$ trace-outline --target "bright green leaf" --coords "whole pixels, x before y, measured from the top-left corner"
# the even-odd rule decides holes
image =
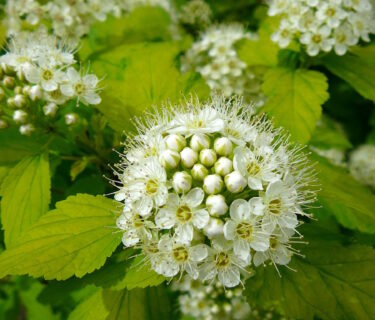
[[[312,155],[314,160],[318,160],[317,165],[318,176],[322,189],[318,195],[318,199],[323,208],[316,211],[318,215],[329,214],[334,216],[340,224],[350,229],[355,229],[367,233],[375,233],[375,195],[369,190],[358,182],[349,174],[343,169],[330,164],[328,161],[316,155]]]
[[[375,88],[374,84],[375,74],[375,45],[371,45],[364,47],[353,47],[350,52],[341,57],[333,54],[327,56],[322,60],[324,65],[333,73],[340,77],[347,82],[362,95],[362,96],[375,102]]]
[[[121,133],[126,129],[134,129],[132,118],[140,115],[155,105],[160,105],[164,102],[176,102],[184,96],[193,93],[205,98],[209,92],[208,88],[201,78],[195,74],[189,74],[181,75],[176,66],[175,59],[180,50],[176,43],[141,43],[121,46],[112,51],[100,55],[93,64],[93,68],[99,76],[107,76],[103,82],[104,89],[101,95],[103,102],[97,107],[107,118],[111,126]]]
[[[322,239],[317,231],[314,236],[305,237],[309,244],[298,247],[306,257],[293,256],[292,261],[289,266],[297,272],[284,267],[279,268],[281,275],[279,276],[273,266],[258,268],[257,275],[247,281],[246,292],[249,303],[261,307],[267,307],[273,305],[282,310],[288,318],[313,320],[316,316],[322,319],[364,319],[372,319],[375,312],[375,281],[373,275],[373,268],[375,261],[375,250],[370,247],[360,245],[344,247],[335,240],[327,240],[327,236]],[[313,224],[307,224],[304,229],[314,228]]]
[[[58,203],[56,209],[43,216],[21,237],[14,247],[3,252],[0,256],[0,278],[8,274],[28,274],[35,277],[42,276],[46,279],[64,280],[74,275],[80,277],[101,267],[112,253],[121,241],[120,234],[114,232],[115,216],[113,212],[118,209],[113,201],[102,196],[94,196],[79,194]]]
[[[265,94],[268,98],[265,105],[265,110],[270,116],[274,117],[274,121],[276,125],[286,128],[290,133],[295,141],[302,143],[308,141],[316,125],[316,121],[320,118],[322,110],[321,106],[328,98],[328,86],[326,77],[321,72],[311,71],[300,69],[296,70],[278,67],[271,69],[265,74],[262,88]]]
[[[98,320],[146,320],[173,319],[170,304],[164,287],[154,287],[156,288],[138,289],[129,291],[125,290],[116,291],[112,290],[100,290],[95,293],[88,299],[79,305],[72,313],[69,317],[69,320],[89,320],[93,319]]]
[[[48,156],[44,154],[39,156],[33,156],[25,158],[9,171],[2,185],[1,192],[2,196],[1,207],[1,213],[2,223],[5,235],[5,243],[8,248],[13,246],[21,236],[23,232],[29,228],[43,215],[47,212],[51,196],[50,193],[50,174]]]

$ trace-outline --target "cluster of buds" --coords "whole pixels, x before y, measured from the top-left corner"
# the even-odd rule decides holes
[[[211,22],[211,17],[212,13],[210,8],[208,4],[203,0],[191,0],[181,7],[181,11],[179,14],[179,21],[184,25],[197,28],[198,29],[206,28]]]
[[[299,147],[290,146],[288,140],[280,130],[273,129],[271,123],[263,117],[254,116],[252,108],[240,99],[227,100],[222,95],[202,104],[198,101],[186,101],[186,106],[175,106],[173,111],[166,111],[147,120],[147,125],[139,125],[139,134],[130,141],[116,172],[120,181],[113,181],[119,189],[114,198],[123,203],[123,212],[117,221],[117,227],[123,231],[123,244],[127,247],[140,248],[153,269],[166,277],[172,277],[187,272],[191,278],[206,281],[217,280],[226,287],[238,286],[249,273],[252,265],[257,266],[268,261],[282,265],[288,264],[295,250],[290,246],[299,223],[298,216],[304,216],[303,207],[315,200],[315,192],[308,187],[314,179],[314,171]]]
[[[244,96],[247,101],[253,101],[258,107],[264,104],[264,97],[261,92],[261,81],[263,72],[262,68],[258,68],[250,67],[238,57],[235,47],[236,42],[245,39],[251,39],[255,40],[257,36],[245,31],[242,25],[237,24],[212,26],[203,33],[200,38],[187,52],[182,60],[182,71],[194,70],[200,73],[212,91],[221,93],[228,97],[235,94]]]
[[[288,0],[271,0],[268,14],[271,16],[281,16],[280,24],[278,29],[272,36],[273,41],[277,43],[283,48],[287,47],[293,39],[298,39],[300,43],[306,47],[306,52],[311,56],[315,56],[321,52],[330,52],[333,48],[337,55],[343,55],[347,52],[348,47],[356,45],[361,40],[369,42],[370,40],[369,34],[375,33],[375,23],[372,3],[368,0],[304,0],[300,1]]]
[[[77,63],[74,58],[74,48],[67,47],[53,36],[48,35],[45,29],[40,29],[34,32],[22,32],[10,39],[6,53],[0,57],[1,68],[0,99],[5,100],[1,116],[0,127],[4,128],[11,123],[19,125],[20,134],[30,135],[41,122],[48,121],[56,116],[60,107],[65,105],[71,101],[81,102],[86,105],[94,105],[100,103],[101,99],[97,93],[98,78],[92,74],[84,74],[75,69]]]
[[[375,145],[365,144],[360,146],[351,153],[349,161],[349,168],[351,173],[357,180],[366,185],[374,189],[375,191]]]

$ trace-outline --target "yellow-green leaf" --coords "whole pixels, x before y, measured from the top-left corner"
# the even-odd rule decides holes
[[[267,98],[265,106],[265,111],[273,118],[276,125],[286,128],[290,133],[293,139],[298,142],[303,143],[308,141],[316,125],[316,121],[320,118],[322,111],[322,105],[329,97],[327,90],[328,86],[326,77],[320,72],[301,69],[296,70],[292,69],[278,67],[270,69],[265,75],[262,88]]]
[[[28,274],[35,277],[41,277],[60,280],[66,279],[74,275],[80,277],[101,267],[116,248],[121,241],[120,233],[114,233],[115,216],[113,212],[118,209],[113,201],[102,196],[94,196],[83,194],[78,194],[56,204],[56,208],[40,218],[27,232],[22,235],[13,247],[3,252],[0,256],[0,279],[6,275],[15,275]]]
[[[50,174],[48,156],[45,154],[38,156],[31,156],[25,158],[9,171],[2,184],[1,218],[4,231],[4,240],[7,248],[12,247],[19,239],[24,231],[29,228],[43,215],[47,212],[50,200]]]

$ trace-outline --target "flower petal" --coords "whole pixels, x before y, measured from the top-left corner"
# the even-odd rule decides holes
[[[191,247],[190,252],[191,260],[198,262],[202,261],[203,260],[207,257],[208,253],[207,246],[204,244],[201,244]]]
[[[202,202],[204,198],[204,191],[200,188],[192,188],[187,195],[183,197],[183,200],[189,207],[194,208],[200,205]]]
[[[249,203],[245,200],[241,199],[237,199],[232,202],[232,203],[230,207],[230,215],[232,219],[236,221],[241,220],[247,220],[249,219],[251,214],[250,211],[250,207]]]
[[[235,230],[236,224],[231,220],[229,220],[225,223],[224,227],[223,232],[224,230],[224,235],[227,240],[233,240],[235,237]]]
[[[204,228],[208,223],[210,218],[208,213],[206,210],[202,209],[195,212],[194,211],[193,222],[194,226],[200,229]]]
[[[166,208],[162,208],[155,217],[155,222],[158,227],[162,229],[168,229],[172,228],[175,224],[175,212],[172,211]]]

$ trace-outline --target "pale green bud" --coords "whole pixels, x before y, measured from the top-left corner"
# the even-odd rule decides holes
[[[14,97],[14,103],[16,107],[21,108],[25,107],[27,102],[26,97],[22,94],[16,94]]]
[[[173,176],[172,181],[172,185],[174,189],[177,193],[186,193],[191,189],[192,183],[192,178],[187,172],[183,171],[181,172],[176,172]]]
[[[204,166],[203,165],[198,163],[194,165],[191,171],[191,174],[195,180],[201,181],[205,180],[204,179],[208,174],[208,169]]]
[[[179,152],[186,146],[186,141],[184,137],[178,134],[171,134],[164,138],[168,149],[171,149],[176,151]]]
[[[247,185],[247,182],[245,178],[237,171],[234,171],[227,175],[226,175],[224,179],[225,183],[226,186],[229,191],[233,193],[238,193],[244,190],[244,189]]]
[[[224,184],[222,179],[219,175],[215,174],[211,174],[213,175],[209,175],[204,178],[203,187],[204,191],[208,194],[216,194],[222,191]]]
[[[14,89],[14,93],[17,94],[22,94],[23,89],[22,88],[21,86],[16,86]]]
[[[58,106],[54,103],[50,102],[52,103],[49,103],[44,106],[43,107],[43,111],[45,115],[49,117],[53,117],[55,116],[58,109]]]
[[[24,123],[26,122],[28,115],[25,111],[21,110],[15,110],[13,114],[13,120],[17,123],[19,124]]]
[[[13,108],[15,107],[15,104],[14,97],[10,97],[7,99],[7,103],[8,107]]]
[[[197,162],[198,158],[198,154],[192,149],[188,147],[186,147],[180,152],[181,160],[182,165],[188,168],[191,168]]]
[[[213,218],[211,217],[208,223],[204,228],[204,232],[207,237],[210,238],[216,237],[223,234],[223,232],[224,224],[222,220],[215,218]]]
[[[225,156],[227,156],[232,153],[233,147],[232,143],[229,138],[224,137],[220,137],[222,138],[217,138],[214,143],[214,149],[218,155]]]
[[[20,125],[19,132],[23,135],[24,135],[28,136],[32,134],[32,133],[35,129],[35,127],[31,124],[26,124],[21,126]]]
[[[3,119],[0,119],[0,129],[4,129],[8,127],[8,123]]]
[[[78,119],[78,115],[74,113],[69,113],[65,115],[65,121],[66,125],[71,126],[75,125],[76,123],[77,125]]]
[[[208,136],[204,134],[194,134],[191,138],[190,143],[190,147],[194,150],[198,152],[202,150],[202,149],[206,149],[209,148],[210,144],[210,140]]]
[[[177,151],[169,149],[167,149],[162,152],[159,157],[159,160],[162,165],[163,166],[167,169],[173,169],[178,167],[180,160],[180,155]]]
[[[208,167],[210,167],[216,163],[217,157],[215,151],[211,149],[202,149],[199,155],[199,159],[202,164]]]
[[[6,88],[10,89],[14,88],[15,84],[15,79],[13,77],[7,76],[3,78],[3,84]]]
[[[225,214],[228,210],[228,206],[226,203],[224,196],[220,194],[221,195],[211,195],[207,197],[206,202],[206,207],[208,211],[211,216],[220,216]]]
[[[224,176],[228,174],[233,171],[233,164],[231,160],[225,157],[222,157],[218,159],[214,166],[215,172],[216,173],[222,176]]]
[[[42,98],[42,89],[39,85],[35,85],[31,87],[29,91],[29,96],[32,101],[34,101],[38,100]]]

